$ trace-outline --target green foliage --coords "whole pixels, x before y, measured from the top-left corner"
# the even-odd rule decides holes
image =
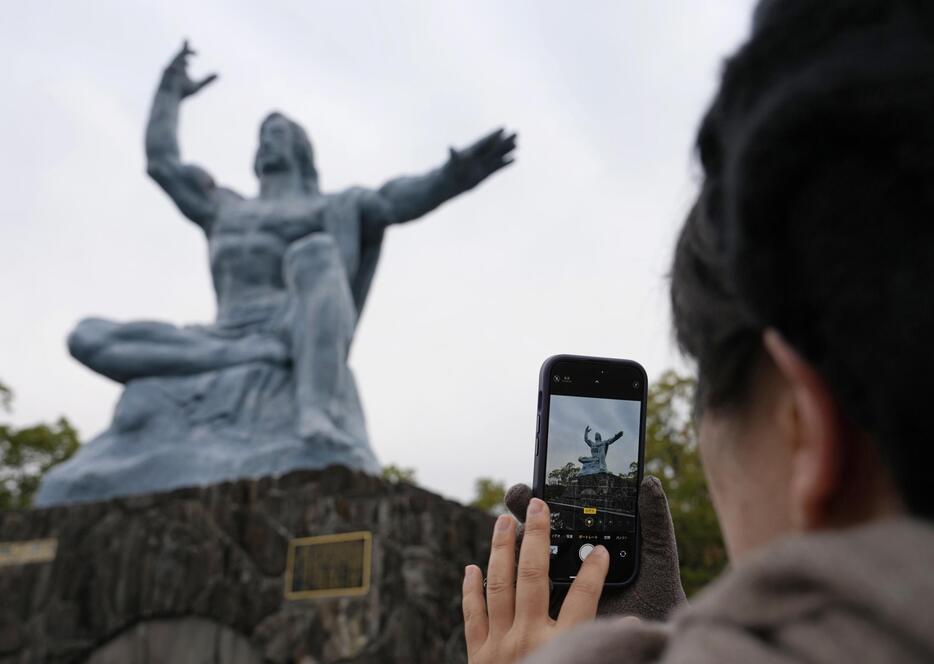
[[[580,471],[580,467],[568,461],[562,468],[555,469],[549,472],[546,481],[549,484],[558,484],[564,486],[568,486],[574,478],[576,478]]]
[[[695,385],[693,380],[668,370],[649,389],[646,426],[646,471],[660,478],[667,494],[677,537],[682,580],[686,593],[690,596],[720,574],[727,561],[718,521],[710,497],[697,449],[697,434],[692,414]]]
[[[475,498],[469,505],[484,510],[493,514],[498,515],[505,512],[504,500],[506,489],[505,483],[488,478],[478,478],[475,483]]]
[[[0,509],[21,508],[29,507],[38,488],[42,475],[52,467],[73,455],[80,445],[77,432],[64,417],[60,417],[56,422],[18,429],[8,424],[0,423]],[[14,393],[7,386],[0,383],[0,409],[10,411]]]
[[[401,482],[416,485],[416,470],[413,468],[403,468],[394,464],[389,464],[382,469],[382,477],[383,479],[395,484]]]

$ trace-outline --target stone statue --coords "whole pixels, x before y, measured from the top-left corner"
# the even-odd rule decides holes
[[[423,175],[395,178],[376,190],[356,187],[337,193],[321,193],[312,146],[303,128],[280,113],[270,113],[261,124],[254,168],[259,181],[259,195],[250,199],[217,184],[202,168],[182,161],[177,136],[180,103],[215,80],[216,74],[195,82],[188,74],[189,49],[187,41],[166,69],[155,94],[145,138],[148,173],[208,238],[211,272],[217,299],[217,316],[214,324],[180,327],[158,322],[119,323],[97,318],[83,320],[67,339],[72,356],[94,370],[126,385],[110,429],[83,447],[76,456],[47,474],[37,498],[40,505],[93,499],[338,464],[378,473],[379,465],[369,446],[362,408],[347,361],[350,345],[373,278],[386,228],[420,217],[511,163],[517,137],[499,129],[460,152],[452,148],[444,165]]]
[[[607,473],[606,457],[609,446],[621,438],[624,432],[620,431],[611,438],[607,440],[603,440],[599,432],[595,433],[593,442],[589,437],[591,430],[591,426],[585,426],[584,441],[591,450],[591,455],[578,457],[582,467],[579,476],[591,475],[601,473]]]

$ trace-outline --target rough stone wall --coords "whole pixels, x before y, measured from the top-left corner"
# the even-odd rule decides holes
[[[155,663],[218,662],[428,662],[463,661],[460,592],[464,564],[486,560],[493,517],[409,485],[391,483],[337,466],[323,471],[296,471],[280,478],[264,478],[66,507],[0,513],[0,541],[59,538],[55,562],[0,568],[0,663],[25,662]],[[373,534],[372,585],[367,596],[285,601],[283,585],[287,546],[291,538],[369,529]]]

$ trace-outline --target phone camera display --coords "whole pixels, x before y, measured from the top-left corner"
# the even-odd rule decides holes
[[[552,395],[550,399],[549,438],[543,496],[551,509],[552,545],[559,547],[551,551],[561,577],[572,579],[584,548],[604,543],[616,557],[632,545],[636,524],[636,503],[638,490],[640,402],[635,401],[563,395]]]

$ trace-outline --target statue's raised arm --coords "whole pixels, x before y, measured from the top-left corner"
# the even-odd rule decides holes
[[[584,441],[589,447],[593,448],[594,442],[589,438],[589,434],[591,430],[591,426],[586,426],[584,433]]]
[[[405,176],[393,179],[371,193],[364,211],[365,232],[369,235],[377,235],[389,225],[417,219],[445,202],[473,188],[492,174],[513,162],[512,152],[516,148],[517,134],[507,134],[501,127],[461,151],[450,147],[448,160],[440,167],[420,176]]]
[[[182,100],[198,92],[217,78],[217,74],[212,74],[196,82],[191,79],[187,70],[187,60],[194,52],[185,40],[182,48],[165,69],[154,97],[146,132],[145,143],[148,173],[173,200],[184,215],[208,231],[217,211],[219,190],[210,175],[198,166],[182,163],[178,142],[178,123],[179,107]]]
[[[606,442],[607,447],[608,446],[620,439],[624,434],[624,431],[620,431],[616,434]]]

